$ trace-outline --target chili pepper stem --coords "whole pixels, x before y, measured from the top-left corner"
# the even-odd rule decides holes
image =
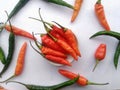
[[[8,81],[16,76],[17,75],[13,75],[7,79],[3,81],[0,81],[0,83],[3,83]]]
[[[100,61],[98,60],[96,60],[96,63],[93,69],[93,71],[94,71]]]
[[[101,0],[99,0],[95,3],[100,4],[101,4]]]
[[[88,85],[106,85],[110,83],[97,83],[88,81],[87,84]]]

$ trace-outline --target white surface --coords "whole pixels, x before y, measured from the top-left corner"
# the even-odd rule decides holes
[[[4,80],[13,74],[16,63],[17,56],[20,48],[24,41],[28,41],[28,45],[25,60],[25,66],[22,74],[19,76],[11,80],[14,80],[19,81],[30,84],[45,85],[52,85],[60,83],[64,81],[69,80],[68,79],[59,74],[58,71],[59,68],[66,69],[76,73],[78,73],[84,76],[89,80],[95,82],[99,82],[101,83],[108,82],[111,84],[104,86],[92,86],[80,87],[80,86],[76,84],[65,88],[60,90],[111,90],[120,88],[120,64],[118,64],[118,68],[116,71],[113,65],[113,57],[116,46],[118,41],[116,39],[109,37],[104,36],[102,37],[98,37],[90,40],[89,37],[93,34],[98,31],[103,30],[102,26],[99,24],[94,12],[94,5],[96,1],[97,0],[84,0],[81,10],[75,22],[74,23],[70,23],[70,19],[72,15],[72,10],[65,7],[59,6],[54,4],[50,4],[43,1],[45,0],[30,0],[23,9],[21,9],[17,15],[11,20],[12,24],[25,30],[31,33],[31,32],[40,33],[45,32],[44,28],[42,24],[42,23],[30,19],[27,17],[39,17],[38,14],[38,9],[41,8],[41,12],[44,19],[47,21],[52,22],[50,21],[55,21],[67,27],[72,29],[78,39],[79,44],[79,48],[81,52],[82,56],[76,63],[76,61],[72,63],[72,67],[63,66],[61,67],[57,67],[50,64],[48,62],[32,49],[29,43],[29,39],[17,36],[16,37],[16,44],[14,57],[12,61],[11,65],[9,68],[0,80]],[[113,31],[118,31],[119,33],[120,25],[119,20],[120,14],[119,9],[120,11],[120,0],[103,0],[102,3],[104,6],[106,16],[109,23]],[[107,54],[104,60],[105,61],[100,62],[95,71],[93,73],[92,70],[95,64],[94,53],[96,49],[100,43],[106,43],[107,45]],[[4,23],[7,18],[6,15],[4,11],[7,10],[9,14],[10,12],[13,8],[17,2],[19,0],[0,0],[0,21]],[[8,41],[8,37],[9,33],[5,30],[0,36],[0,44],[4,49],[7,56]],[[7,85],[3,84],[1,85],[5,86],[8,90],[27,90],[26,88],[21,85],[12,83]],[[67,0],[70,4],[74,4],[74,0]],[[0,64],[0,68],[4,67],[2,66],[4,65]],[[39,36],[37,36],[38,40],[40,40]]]

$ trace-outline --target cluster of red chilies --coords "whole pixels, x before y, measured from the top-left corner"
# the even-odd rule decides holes
[[[57,64],[59,64],[71,66],[71,62],[70,64],[69,60],[67,60],[68,55],[72,56],[74,60],[76,60],[77,61],[79,56],[81,56],[80,52],[78,48],[78,43],[76,37],[72,31],[70,29],[66,28],[55,22],[56,24],[57,25],[49,23],[42,20],[42,17],[40,21],[43,23],[43,24],[45,28],[45,30],[48,32],[45,34],[41,34],[41,40],[42,44],[39,45],[37,41],[35,39],[35,42],[37,46],[41,51],[41,53],[40,54],[46,58],[48,60]]]

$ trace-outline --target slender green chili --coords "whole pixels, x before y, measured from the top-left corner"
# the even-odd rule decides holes
[[[4,52],[1,46],[0,49],[0,59],[2,63],[2,64],[6,64],[6,60]]]
[[[11,12],[8,17],[8,20],[7,21],[12,18],[15,14],[17,14],[20,9],[24,6],[26,5],[26,3],[30,0],[19,0],[19,1],[16,5]]]
[[[100,31],[96,33],[91,36],[90,39],[95,37],[98,36],[104,35],[111,36],[119,40],[120,40],[120,33],[113,31]]]
[[[114,65],[116,69],[117,69],[119,57],[120,55],[120,41],[119,41],[117,46],[116,49],[114,56]]]
[[[7,81],[9,82],[13,82],[18,83],[23,85],[29,90],[59,90],[59,89],[64,87],[69,86],[77,82],[79,78],[79,76],[71,80],[66,81],[56,85],[50,86],[42,86],[29,84],[25,84],[20,82],[14,81]]]
[[[69,8],[74,9],[74,7],[65,1],[61,0],[46,0],[49,2],[60,5],[65,6]]]
[[[6,63],[3,68],[1,72],[0,73],[0,77],[1,77],[3,73],[7,70],[12,60],[13,54],[14,54],[15,40],[15,36],[12,30],[12,26],[10,22],[9,20],[9,22],[11,27],[11,31],[9,35],[9,40],[7,41],[9,41],[8,54],[6,59]],[[7,17],[8,15],[6,11]]]

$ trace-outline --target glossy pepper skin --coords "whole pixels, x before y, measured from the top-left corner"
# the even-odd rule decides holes
[[[93,69],[93,71],[94,71],[96,67],[101,60],[105,60],[104,59],[106,55],[106,44],[102,44],[104,43],[100,44],[96,50],[95,55],[96,63]]]
[[[63,49],[58,45],[57,45],[55,41],[50,38],[47,34],[43,34],[42,36],[41,34],[41,40],[43,44],[44,45],[48,47],[57,51],[59,51],[63,53],[66,53],[64,49]]]
[[[1,46],[0,48],[0,62],[1,60],[2,64],[6,64],[6,58],[3,50]]]
[[[69,86],[77,82],[77,81],[79,77],[78,75],[77,77],[71,80],[66,81],[56,85],[48,86],[42,86],[38,85],[26,84],[19,82],[15,81],[11,81],[11,82],[18,83],[24,86],[29,90],[58,90],[65,87]]]
[[[119,59],[120,53],[120,41],[119,41],[115,51],[114,58],[114,65],[117,70],[117,68]]]
[[[111,31],[100,31],[96,33],[91,36],[90,39],[98,36],[104,35],[113,37],[119,40],[120,40],[120,33],[119,32]]]
[[[94,85],[106,85],[110,83],[97,83],[91,82],[86,78],[80,75],[79,79],[78,79],[77,83],[81,86]],[[77,75],[77,74],[74,73],[67,70],[61,69],[59,69],[58,72],[62,75],[70,79],[72,79],[78,76]]]
[[[95,5],[95,13],[100,23],[105,29],[106,30],[110,31],[110,27],[108,23],[106,18],[104,9],[102,3],[101,5],[101,0],[98,0]]]
[[[61,0],[46,0],[49,2],[60,5],[73,9],[74,9],[74,7],[65,1]]]

